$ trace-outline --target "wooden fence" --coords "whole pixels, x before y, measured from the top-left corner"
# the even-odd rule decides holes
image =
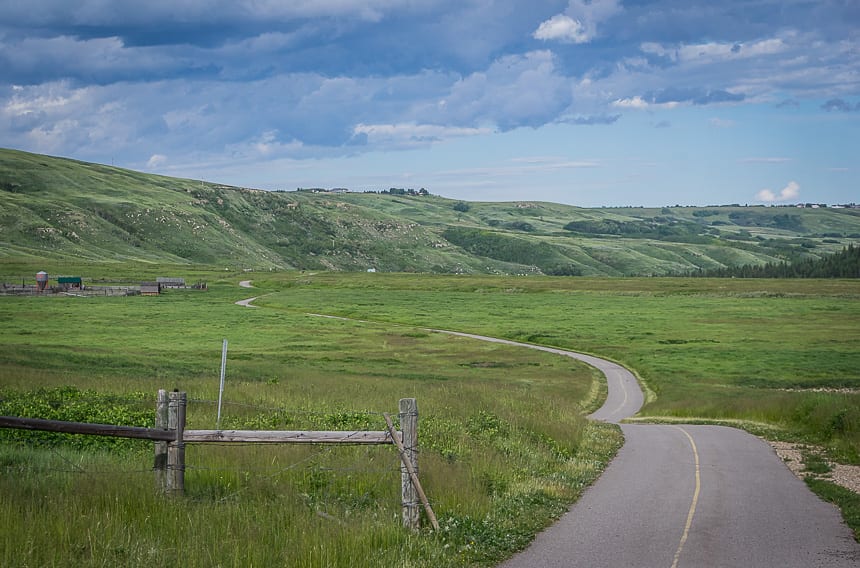
[[[168,392],[162,389],[157,394],[155,428],[134,427],[0,416],[0,427],[153,440],[155,444],[155,457],[154,468],[159,486],[165,494],[173,496],[183,495],[185,484],[185,444],[190,443],[276,443],[396,445],[401,459],[401,492],[402,522],[405,527],[416,530],[420,527],[420,507],[422,504],[434,530],[440,528],[421,486],[418,474],[417,448],[418,438],[418,412],[416,399],[399,399],[400,431],[396,431],[388,413],[384,414],[387,430],[383,431],[278,431],[242,430],[185,430],[187,399],[186,392]]]

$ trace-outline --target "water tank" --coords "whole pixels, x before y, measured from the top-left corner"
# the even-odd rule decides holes
[[[42,291],[46,289],[48,281],[48,273],[44,271],[41,271],[36,274],[36,278],[37,286],[38,290]]]

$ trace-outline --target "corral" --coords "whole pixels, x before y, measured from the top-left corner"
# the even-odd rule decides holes
[[[82,276],[59,276],[52,286],[48,272],[40,271],[35,276],[35,283],[28,283],[26,277],[22,278],[20,284],[6,282],[0,283],[0,295],[34,296],[39,295],[109,296],[132,296],[136,295],[153,296],[159,295],[164,289],[177,289],[208,290],[206,282],[199,281],[190,286],[186,284],[185,279],[180,277],[159,277],[154,281],[146,281],[139,284],[115,285],[95,285],[85,284]]]

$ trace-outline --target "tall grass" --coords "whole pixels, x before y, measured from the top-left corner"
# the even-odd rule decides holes
[[[325,273],[259,281],[259,286],[288,289],[262,297],[259,304],[276,309],[326,312],[358,318],[468,331],[591,352],[618,360],[636,370],[656,396],[642,411],[644,416],[692,419],[725,419],[768,423],[779,435],[826,445],[839,459],[860,464],[860,350],[860,282],[855,280],[613,279],[443,277],[424,278],[407,275],[355,275],[345,278]]]
[[[400,527],[398,455],[390,447],[188,446],[185,498],[171,501],[157,494],[150,450],[139,446],[106,452],[94,446],[77,453],[64,441],[37,446],[16,436],[0,448],[1,565],[134,565],[171,562],[191,566],[233,565],[254,566],[457,566],[493,563],[522,546],[575,498],[599,473],[620,442],[620,433],[611,427],[587,424],[582,415],[594,406],[597,377],[589,367],[561,357],[393,325],[375,325],[310,317],[300,310],[249,310],[232,304],[248,292],[212,278],[209,293],[171,292],[157,298],[3,298],[0,316],[7,323],[0,332],[0,384],[5,400],[30,400],[35,411],[46,394],[35,387],[74,387],[94,399],[109,394],[117,407],[138,406],[137,393],[154,393],[159,388],[179,388],[189,393],[188,428],[214,428],[221,338],[230,339],[223,423],[224,428],[383,429],[382,411],[396,412],[398,398],[416,397],[419,405],[420,468],[423,483],[444,529],[438,533],[411,534]]]

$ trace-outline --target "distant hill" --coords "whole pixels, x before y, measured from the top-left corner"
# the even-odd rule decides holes
[[[271,192],[147,174],[103,165],[0,149],[0,257],[49,259],[73,257],[93,261],[140,261],[215,265],[233,268],[409,271],[424,272],[586,275],[665,275],[723,268],[818,259],[860,241],[860,209],[719,206],[715,207],[617,208],[588,209],[542,202],[462,202],[416,192],[373,194],[342,192]]]

